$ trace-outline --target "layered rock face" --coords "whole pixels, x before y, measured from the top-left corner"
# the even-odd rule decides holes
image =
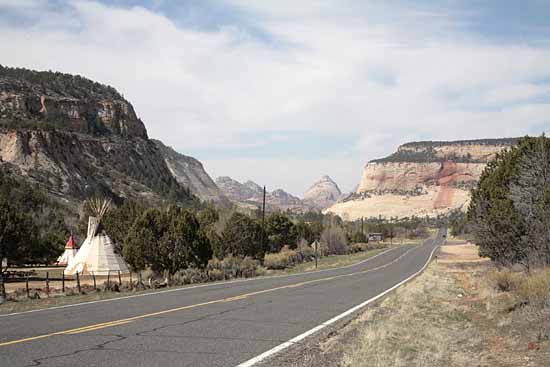
[[[19,123],[22,126],[43,127],[52,127],[66,131],[105,135],[109,133],[125,137],[138,137],[146,139],[147,135],[144,124],[137,116],[131,104],[113,89],[79,77],[64,74],[48,76],[48,73],[29,72],[30,79],[21,79],[25,74],[20,75],[0,69],[0,119]],[[32,82],[33,75],[39,82]]]
[[[397,152],[386,158],[369,162],[364,168],[361,181],[356,192],[341,202],[329,208],[329,211],[351,220],[363,217],[389,217],[436,216],[454,210],[466,210],[470,197],[470,191],[477,183],[487,163],[494,159],[497,153],[516,143],[517,139],[494,139],[486,140],[448,142],[423,142],[406,144],[400,147]]]
[[[109,138],[92,138],[86,135],[59,131],[29,130],[25,129],[15,130],[0,128],[0,164],[9,166],[19,174],[37,183],[55,196],[71,201],[79,201],[94,195],[105,195],[115,198],[130,198],[160,201],[163,196],[170,194],[171,190],[184,196],[185,189],[179,186],[164,163],[164,159],[153,142],[143,139],[135,139],[130,143],[124,140]]]
[[[228,199],[221,191],[211,178],[206,172],[201,162],[192,157],[181,154],[157,140],[153,140],[163,156],[166,164],[170,171],[177,181],[185,187],[188,187],[192,194],[204,201],[223,204],[228,203]]]
[[[49,72],[39,72],[23,69],[7,68],[0,66],[0,168],[6,173],[18,175],[38,184],[49,193],[76,211],[81,201],[95,195],[108,196],[116,200],[131,198],[153,204],[159,204],[168,201],[189,202],[197,200],[191,192],[199,192],[206,197],[218,195],[199,162],[184,156],[180,157],[148,138],[144,124],[137,116],[131,104],[122,97],[115,89],[78,76]],[[204,187],[208,187],[213,191],[205,193]]]
[[[338,186],[329,176],[325,175],[318,181],[313,184],[306,192],[303,197],[303,201],[305,204],[318,209],[324,209],[329,207],[337,202],[341,198],[342,194]]]

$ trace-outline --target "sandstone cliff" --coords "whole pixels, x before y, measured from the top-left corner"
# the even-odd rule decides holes
[[[112,197],[115,201],[124,198],[133,198],[156,204],[165,200],[191,202],[196,200],[187,186],[180,184],[172,174],[158,145],[149,139],[143,122],[138,118],[131,104],[112,88],[78,76],[49,72],[39,72],[22,69],[0,67],[0,165],[8,168],[11,172],[38,184],[48,192],[65,203],[74,204],[93,195],[104,195]]]
[[[303,197],[303,201],[305,204],[318,209],[324,209],[334,204],[341,198],[342,194],[338,186],[329,176],[325,175],[318,181],[313,184],[306,192]]]
[[[369,162],[364,168],[361,181],[355,193],[327,210],[351,220],[363,217],[386,217],[435,216],[454,210],[465,210],[469,202],[471,188],[476,185],[486,164],[492,160],[497,153],[515,143],[517,139],[494,139],[490,140],[482,140],[447,142],[423,142],[406,144],[400,147],[397,152],[385,158]]]

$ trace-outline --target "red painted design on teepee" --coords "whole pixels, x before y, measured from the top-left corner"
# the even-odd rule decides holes
[[[67,249],[76,249],[76,246],[74,240],[73,235],[71,235],[68,240],[65,247]]]

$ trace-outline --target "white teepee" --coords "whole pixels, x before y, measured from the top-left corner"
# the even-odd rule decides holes
[[[74,258],[68,265],[64,271],[65,275],[83,274],[106,275],[119,272],[124,273],[129,273],[128,267],[120,255],[116,254],[114,250],[114,245],[110,238],[104,233],[97,234],[102,216],[106,213],[109,208],[110,202],[95,200],[87,203],[97,217],[89,217],[87,237]]]
[[[65,250],[63,254],[62,255],[58,257],[57,262],[56,260],[57,265],[67,265],[72,261],[76,254],[78,250],[77,249],[74,240],[73,235],[71,234],[65,246]]]

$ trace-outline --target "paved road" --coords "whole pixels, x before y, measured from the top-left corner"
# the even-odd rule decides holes
[[[281,277],[263,278],[191,287],[140,296],[21,314],[0,316],[0,366],[133,366],[236,366],[281,344],[309,330],[394,286],[417,272],[425,265],[433,250],[444,241],[441,231],[437,237],[420,246],[407,245],[387,251],[362,263],[349,267]]]

